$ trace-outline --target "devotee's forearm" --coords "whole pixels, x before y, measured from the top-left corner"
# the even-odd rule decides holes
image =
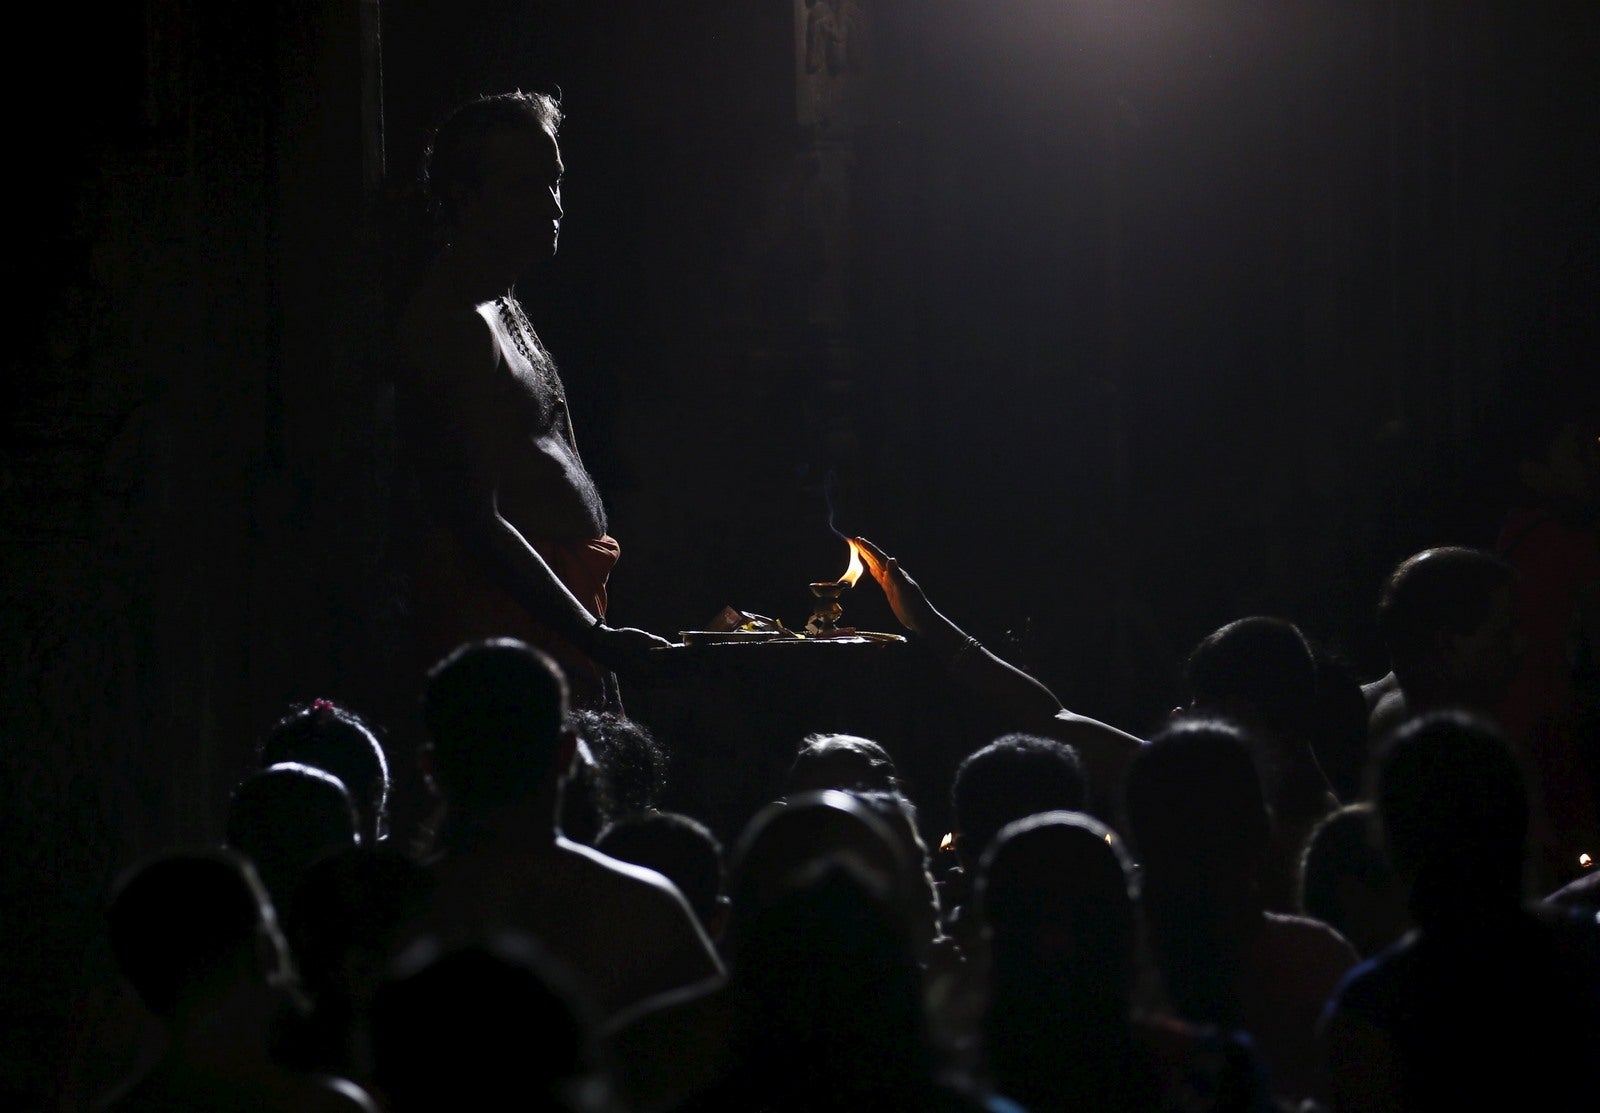
[[[929,614],[919,622],[918,636],[939,658],[948,662],[952,676],[1003,711],[1023,722],[1046,721],[1063,709],[1061,702],[1043,683],[984,647],[935,608],[929,607]]]

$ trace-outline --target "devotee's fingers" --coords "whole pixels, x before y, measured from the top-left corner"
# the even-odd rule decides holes
[[[917,631],[926,624],[932,609],[915,580],[901,568],[897,559],[889,557],[877,546],[863,538],[857,537],[852,539],[861,551],[870,573],[882,588],[897,619],[910,630]]]

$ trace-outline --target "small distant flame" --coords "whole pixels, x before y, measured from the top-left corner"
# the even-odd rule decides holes
[[[1581,868],[1588,869],[1593,865],[1593,859],[1589,853],[1581,853],[1579,856],[1579,864]]]
[[[953,850],[955,842],[955,837],[953,832],[949,832],[944,834],[939,844],[939,851],[944,852],[948,852]]]
[[[849,540],[850,554],[850,563],[845,573],[840,578],[839,582],[853,587],[865,570],[859,548],[853,540]]]

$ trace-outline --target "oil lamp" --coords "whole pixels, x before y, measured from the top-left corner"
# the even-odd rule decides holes
[[[850,548],[850,563],[844,575],[836,581],[812,582],[808,587],[814,600],[814,609],[805,627],[808,636],[819,638],[830,637],[842,631],[839,622],[842,615],[842,608],[839,601],[844,589],[854,586],[865,569],[858,549],[853,541],[847,541]]]

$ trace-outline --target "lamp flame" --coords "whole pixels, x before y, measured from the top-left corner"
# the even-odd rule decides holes
[[[865,570],[863,561],[859,549],[853,540],[848,540],[850,551],[850,561],[847,569],[838,582],[850,587],[854,586]]]

